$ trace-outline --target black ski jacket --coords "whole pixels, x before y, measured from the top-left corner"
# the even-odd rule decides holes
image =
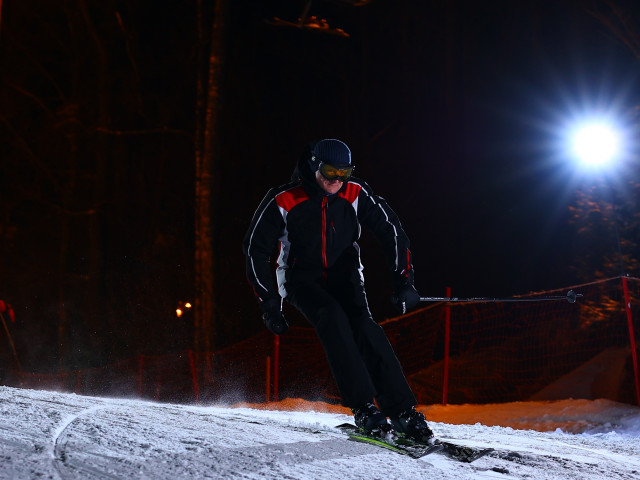
[[[248,280],[263,309],[273,308],[274,304],[286,296],[291,287],[304,282],[315,281],[326,281],[335,275],[354,281],[364,282],[358,244],[362,226],[372,231],[381,243],[392,272],[392,283],[395,290],[407,282],[413,284],[412,256],[409,247],[409,240],[402,228],[397,216],[384,199],[374,194],[369,186],[362,180],[353,177],[335,194],[328,196],[318,184],[307,160],[303,156],[298,163],[290,183],[270,190],[263,199],[255,213],[243,242]],[[274,279],[271,257],[277,245],[278,251],[276,274]]]

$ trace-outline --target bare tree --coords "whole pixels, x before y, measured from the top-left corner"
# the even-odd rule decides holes
[[[192,47],[195,34],[189,29],[164,36],[161,28],[143,29],[148,17],[144,5],[68,0],[40,6],[36,0],[4,2],[0,78],[0,141],[4,146],[0,170],[2,193],[0,200],[0,283],[15,305],[22,305],[20,333],[15,337],[19,348],[21,339],[29,342],[32,361],[22,362],[27,368],[39,361],[48,368],[94,364],[111,361],[136,352],[153,353],[169,348],[183,348],[193,340],[184,323],[171,323],[175,301],[192,292],[192,258],[183,258],[192,239],[192,209],[193,169],[184,174],[184,158],[193,156],[193,115],[173,106],[192,100],[195,87],[192,58],[183,51]],[[168,8],[159,8],[153,12],[164,27],[175,25]],[[185,18],[195,19],[193,7],[184,6]],[[175,51],[161,47],[166,42],[176,47]],[[146,334],[152,326],[155,335]]]
[[[611,32],[620,41],[640,60],[640,16],[635,12],[630,3],[623,0],[582,0],[581,3],[585,11],[595,18]],[[635,0],[630,1],[635,4]]]
[[[194,347],[196,351],[210,351],[216,321],[214,265],[214,226],[212,220],[215,195],[219,190],[214,172],[219,150],[218,128],[221,100],[220,90],[223,62],[223,40],[225,24],[226,0],[216,0],[213,23],[210,32],[210,42],[207,61],[206,80],[204,74],[198,75],[197,96],[197,118],[195,151],[196,161],[195,190],[195,287],[196,298],[195,303]],[[204,46],[207,29],[202,0],[198,0],[198,32],[200,44]]]

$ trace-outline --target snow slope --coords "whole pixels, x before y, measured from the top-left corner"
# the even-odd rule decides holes
[[[607,401],[573,401],[520,403],[480,406],[436,406],[422,407],[438,437],[470,445],[495,447],[495,452],[470,464],[458,463],[438,453],[416,460],[372,446],[348,440],[333,427],[350,419],[345,409],[321,403],[290,401],[275,404],[231,407],[160,404],[134,400],[85,397],[69,394],[0,387],[0,479],[197,479],[201,478],[232,479],[456,479],[640,479],[640,408]]]

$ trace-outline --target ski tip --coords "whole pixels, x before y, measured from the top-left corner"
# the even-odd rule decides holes
[[[447,442],[443,442],[444,453],[451,458],[466,463],[471,463],[480,458],[494,451],[494,448],[487,448],[479,449],[471,447],[468,447]]]

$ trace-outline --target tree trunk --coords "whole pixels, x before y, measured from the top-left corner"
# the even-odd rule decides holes
[[[214,193],[219,193],[215,187],[217,183],[214,174],[219,142],[217,136],[220,106],[221,102],[220,90],[222,63],[222,40],[223,40],[225,0],[217,0],[210,36],[211,41],[208,53],[206,81],[203,75],[198,75],[198,95],[195,155],[196,165],[195,186],[195,277],[194,336],[194,351],[205,352],[211,350],[216,322],[214,268],[214,233],[212,220]],[[205,33],[202,1],[198,1],[198,17],[200,44],[204,45]]]
[[[94,153],[89,162],[79,154],[81,141],[76,126],[80,114],[78,105],[72,102],[57,113],[68,127],[66,133],[69,147],[68,160],[69,180],[60,222],[60,234],[58,298],[59,306],[58,343],[58,364],[60,368],[75,367],[78,360],[69,354],[73,350],[75,355],[86,356],[92,342],[90,338],[79,337],[72,327],[73,321],[69,313],[71,299],[78,298],[72,292],[81,293],[84,312],[98,312],[101,308],[99,286],[104,273],[102,256],[100,214],[96,207],[105,196],[106,169],[106,147],[102,138],[94,141]],[[80,68],[95,68],[95,90],[97,94],[97,126],[109,125],[109,101],[106,85],[108,62],[106,50],[90,15],[85,0],[78,0],[77,7],[94,44],[92,51],[95,64],[85,65],[74,63],[76,79]],[[77,236],[85,236],[88,240],[84,252],[88,265],[78,268],[77,250]],[[105,329],[100,320],[106,315],[95,313],[91,328],[99,333]],[[81,86],[74,80],[71,86],[73,97],[80,95]],[[86,207],[78,213],[73,204],[79,200]],[[83,184],[92,185],[88,193],[81,193]],[[70,274],[70,265],[74,266],[74,274]]]

